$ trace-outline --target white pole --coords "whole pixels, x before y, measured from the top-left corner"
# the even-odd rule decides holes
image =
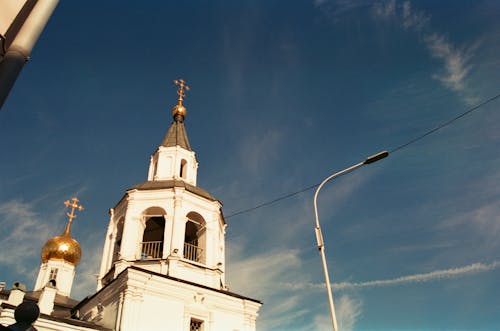
[[[338,331],[337,321],[335,312],[333,296],[331,288],[325,253],[325,248],[322,234],[320,226],[317,205],[317,197],[319,192],[324,185],[329,181],[339,176],[351,171],[364,165],[364,162],[360,162],[360,163],[333,174],[328,177],[320,184],[315,193],[314,198],[314,208],[316,224],[315,230],[318,247],[320,256],[321,256],[327,292],[329,303],[332,322],[333,330]]]
[[[352,171],[366,164],[370,164],[388,156],[388,151],[383,151],[367,158],[365,161],[358,163],[352,166],[328,176],[327,178],[323,180],[316,190],[313,201],[314,205],[315,219],[316,222],[315,231],[319,252],[320,256],[321,256],[324,274],[326,286],[330,309],[333,331],[338,331],[337,321],[335,312],[334,303],[330,280],[327,265],[325,253],[325,247],[321,230],[317,206],[317,200],[318,194],[322,187],[329,181],[337,177]]]
[[[25,64],[29,59],[33,47],[58,3],[58,0],[38,0],[11,44],[7,50],[2,61],[0,63],[0,110],[3,105],[19,74]]]

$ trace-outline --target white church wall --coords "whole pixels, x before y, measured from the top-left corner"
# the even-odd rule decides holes
[[[78,312],[77,314],[81,320],[95,323],[110,329],[114,329],[118,318],[121,313],[121,305],[123,298],[123,294],[125,289],[125,285],[123,279],[118,279],[112,284],[105,287],[99,292],[97,294],[86,301],[78,308]]]
[[[127,269],[120,277],[80,307],[80,315],[84,320],[93,321],[111,329],[113,319],[109,318],[107,323],[103,318],[100,322],[93,313],[98,305],[105,315],[117,308],[119,312],[113,313],[119,325],[112,327],[118,330],[124,331],[141,330],[156,330],[189,331],[189,323],[192,318],[203,322],[205,331],[225,331],[229,330],[250,331],[255,331],[255,321],[260,303],[240,298],[221,292],[173,280],[164,276],[154,275],[144,271],[133,269]]]
[[[40,290],[47,285],[51,278],[51,271],[56,273],[55,277],[56,285],[59,294],[66,296],[70,296],[72,286],[74,278],[75,272],[75,266],[63,260],[50,260],[45,263],[42,263],[40,267],[38,276],[35,283],[34,290]]]
[[[196,185],[197,173],[198,164],[194,152],[186,150],[178,146],[168,147],[160,146],[151,158],[148,174],[148,180],[166,180],[175,179],[184,180],[192,185]]]
[[[140,317],[140,321],[138,322],[143,330],[183,330],[182,319],[179,317],[183,316],[183,303],[180,301],[176,301],[169,298],[145,293],[142,299]]]

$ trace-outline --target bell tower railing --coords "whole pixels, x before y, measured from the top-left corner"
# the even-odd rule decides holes
[[[142,242],[141,245],[141,258],[142,260],[153,259],[161,259],[162,255],[163,247],[163,241],[151,241],[147,242]]]
[[[184,243],[184,258],[196,262],[201,262],[202,252],[203,254],[203,249],[195,245],[188,243]]]

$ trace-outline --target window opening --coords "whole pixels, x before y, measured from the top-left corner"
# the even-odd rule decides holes
[[[155,160],[154,165],[153,173],[153,177],[159,176],[158,175],[158,160]]]
[[[120,255],[120,251],[123,233],[124,222],[124,218],[122,218],[118,221],[115,241],[113,249],[113,258],[112,256],[113,261],[115,261],[119,259]]]
[[[201,249],[198,244],[199,244],[198,237],[198,225],[189,219],[186,225],[185,232],[184,255],[185,258],[196,262],[200,262],[201,253]]]
[[[165,221],[163,216],[155,216],[149,218],[146,222],[146,226],[144,231],[143,238],[141,245],[141,259],[162,259],[164,237]]]
[[[203,321],[194,319],[191,319],[190,323],[190,327],[189,331],[203,331]]]
[[[184,250],[184,258],[192,261],[201,263],[205,263],[206,230],[205,225],[188,219],[186,223],[185,231]]]
[[[187,175],[187,161],[184,159],[181,160],[180,173],[180,177],[186,179]]]
[[[57,276],[58,270],[57,268],[51,268],[49,275],[49,281],[54,280],[56,280]]]
[[[186,215],[187,219],[185,227],[184,250],[183,258],[196,262],[202,263],[206,263],[205,258],[206,260],[206,225],[205,221],[201,215],[197,213],[192,211]]]

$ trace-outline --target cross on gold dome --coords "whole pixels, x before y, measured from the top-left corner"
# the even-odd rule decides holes
[[[190,89],[183,79],[177,79],[173,81],[175,85],[179,86],[177,93],[179,97],[178,100],[178,105],[182,105],[183,97],[185,97],[185,92],[183,91],[189,91]]]
[[[173,81],[175,85],[179,86],[179,89],[177,91],[178,96],[178,101],[177,105],[174,106],[172,110],[172,115],[174,119],[175,122],[183,122],[187,113],[186,109],[183,105],[183,99],[185,96],[185,91],[189,91],[190,89],[183,79],[177,79]]]
[[[71,237],[70,232],[71,224],[73,219],[76,218],[75,209],[79,211],[83,211],[83,206],[78,204],[79,201],[75,196],[69,200],[64,201],[65,207],[71,208],[71,212],[67,212],[68,220],[64,231],[62,235],[53,237],[46,242],[42,249],[41,256],[43,263],[45,263],[50,260],[62,260],[71,264],[76,265],[80,261],[81,255],[81,247],[75,239]]]
[[[71,208],[71,213],[68,212],[66,213],[69,219],[69,223],[71,223],[74,218],[76,218],[75,211],[76,208],[78,211],[82,211],[84,209],[82,205],[78,205],[79,200],[75,197],[74,196],[71,200],[67,200],[63,203],[68,207]]]

